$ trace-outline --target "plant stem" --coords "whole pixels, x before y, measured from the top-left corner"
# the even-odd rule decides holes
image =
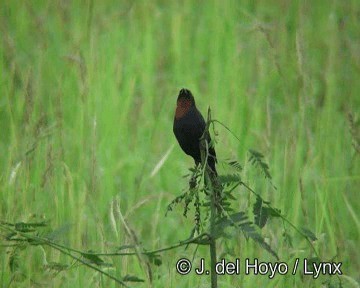
[[[210,246],[211,264],[211,288],[217,288],[217,275],[215,267],[216,263],[216,239],[212,238],[211,243],[210,241]]]
[[[211,288],[217,288],[217,279],[216,266],[217,260],[216,243],[216,239],[214,236],[216,231],[215,230],[215,226],[217,217],[216,200],[216,192],[213,185],[213,179],[209,176],[211,175],[208,170],[208,167],[206,167],[206,170],[205,177],[209,180],[205,182],[207,182],[209,191],[211,196],[210,205],[210,241],[209,248],[210,252],[211,276]]]
[[[209,193],[210,197],[210,237],[209,241],[210,259],[210,263],[211,267],[210,271],[211,275],[211,288],[217,288],[217,275],[216,270],[217,256],[216,247],[215,228],[217,217],[217,206],[216,208],[217,200],[217,193],[216,176],[210,168],[207,163],[209,152],[209,144],[206,139],[210,139],[209,134],[209,126],[211,122],[211,111],[209,106],[206,126],[203,134],[200,140],[200,148],[202,164],[204,168],[203,173],[205,189]]]

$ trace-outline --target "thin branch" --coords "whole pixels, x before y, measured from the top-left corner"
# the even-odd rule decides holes
[[[96,271],[115,281],[117,283],[124,286],[125,287],[129,287],[126,283],[108,273],[93,265],[76,256],[69,252],[70,251],[74,249],[69,249],[66,247],[53,242],[45,238],[43,238],[36,236],[32,236],[27,234],[8,227],[0,223],[0,227],[9,231],[16,233],[24,238],[30,240],[38,242],[36,243],[46,245],[53,248],[54,249],[59,251],[75,260]],[[90,253],[86,253],[78,252],[80,254],[88,254]]]
[[[264,203],[277,214],[277,216],[287,223],[297,232],[306,239],[306,240],[316,255],[318,258],[319,256],[314,246],[306,235],[293,224],[286,218],[270,205],[268,201],[266,201],[257,193],[245,183],[242,181],[240,181],[241,186],[242,185],[255,195],[260,198],[263,202]]]

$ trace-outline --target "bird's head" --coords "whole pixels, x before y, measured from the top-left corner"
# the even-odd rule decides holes
[[[188,102],[192,105],[195,105],[195,101],[193,96],[190,90],[184,88],[180,90],[177,100],[178,106],[180,102],[181,103],[185,103]]]
[[[188,112],[188,111],[191,107],[195,107],[195,100],[190,90],[184,88],[180,90],[177,100],[177,106],[175,114],[175,118],[180,118]]]

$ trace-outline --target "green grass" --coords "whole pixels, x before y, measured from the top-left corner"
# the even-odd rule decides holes
[[[0,49],[0,220],[10,222],[33,222],[40,219],[49,219],[51,228],[67,227],[58,241],[76,249],[110,252],[123,245],[132,243],[121,221],[120,211],[145,248],[151,250],[174,244],[190,235],[193,217],[183,218],[181,206],[165,217],[167,204],[189,184],[183,176],[194,163],[180,149],[172,132],[172,123],[178,89],[188,87],[194,94],[199,108],[204,115],[210,104],[213,118],[223,122],[241,139],[240,143],[220,126],[216,125],[220,174],[228,172],[221,162],[228,158],[238,158],[245,166],[244,178],[298,227],[306,226],[319,237],[314,243],[322,259],[343,262],[343,287],[358,287],[360,264],[360,221],[358,196],[360,184],[360,155],[353,147],[347,113],[359,116],[360,109],[360,5],[357,1],[242,1],[188,1],[92,1],[4,1],[0,5],[1,44]],[[41,285],[56,287],[115,287],[114,282],[81,265],[56,274],[43,269],[45,252],[47,261],[71,264],[70,259],[50,249],[36,246],[19,252],[18,266],[12,274],[9,265],[11,247],[1,247],[0,283],[2,287],[27,287]],[[153,266],[154,287],[209,287],[210,278],[206,276],[178,275],[175,270],[176,260],[184,256],[192,258],[196,247],[182,248],[162,254],[163,266]],[[298,275],[276,276],[272,281],[266,276],[242,275],[219,277],[219,287],[319,287],[324,278],[316,280]],[[289,228],[294,247],[290,249],[282,239],[283,225],[274,219],[263,232],[282,260],[292,265],[295,257],[310,257],[310,250],[305,241]],[[262,176],[248,172],[246,154],[249,147],[265,153],[277,191],[264,184]],[[275,261],[269,254],[250,241],[240,238],[227,243],[235,254],[228,259],[258,258],[262,261]],[[145,273],[136,257],[108,258],[115,266],[109,271],[118,278],[130,274],[146,279]],[[238,208],[248,207],[254,199],[240,188]],[[171,153],[156,174],[150,175],[169,148]],[[206,247],[199,247],[196,256],[196,263],[202,257],[209,259]],[[225,244],[220,241],[218,255],[225,251]],[[147,282],[132,287],[149,287]]]

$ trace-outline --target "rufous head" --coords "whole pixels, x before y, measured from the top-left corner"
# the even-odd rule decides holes
[[[184,116],[188,111],[191,107],[195,106],[195,100],[190,90],[184,88],[180,90],[177,100],[177,106],[175,114],[175,118],[178,119]]]

